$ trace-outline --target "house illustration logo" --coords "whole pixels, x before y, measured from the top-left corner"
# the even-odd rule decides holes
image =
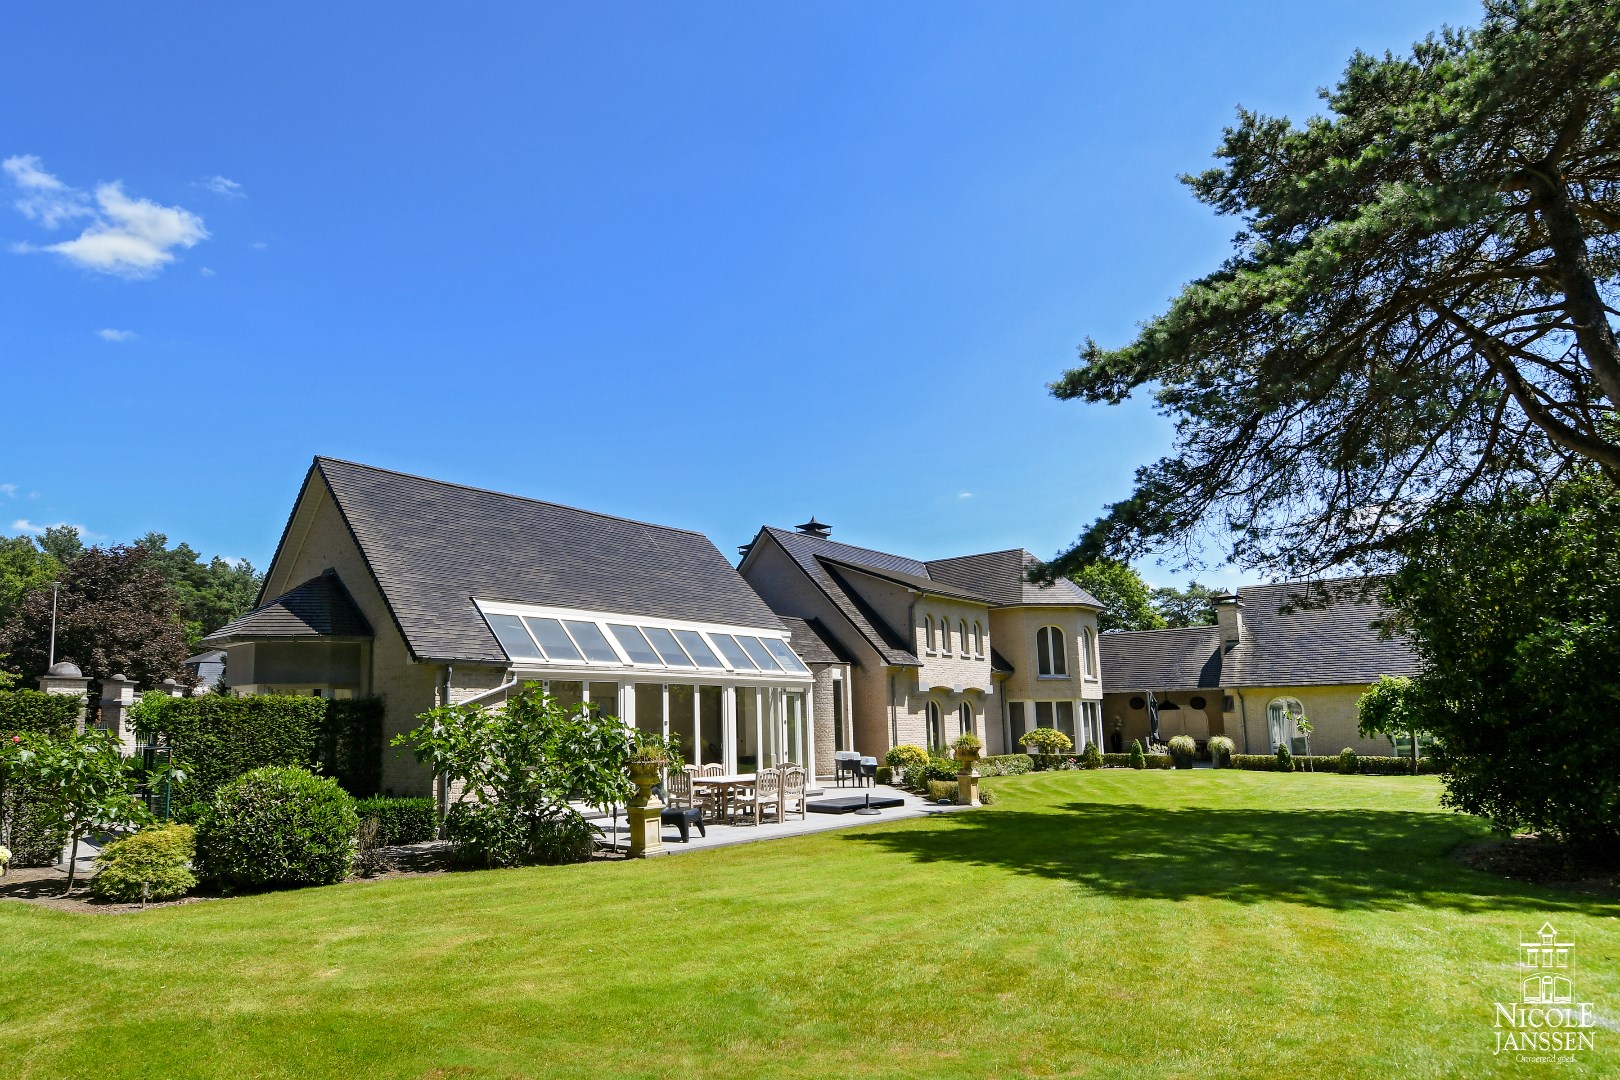
[[[1569,973],[1573,966],[1574,945],[1572,941],[1560,940],[1553,925],[1548,921],[1542,925],[1534,940],[1520,943],[1522,966],[1535,970],[1522,981],[1522,1003],[1528,1005],[1572,1004],[1573,1000],[1572,982]]]
[[[1519,943],[1519,1001],[1495,1003],[1495,1045],[1493,1056],[1512,1051],[1517,1062],[1566,1064],[1576,1062],[1578,1053],[1594,1050],[1597,1019],[1594,1004],[1574,1000],[1575,944],[1572,938],[1561,937],[1550,921]]]

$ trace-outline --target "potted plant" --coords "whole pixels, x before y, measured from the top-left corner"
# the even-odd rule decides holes
[[[1168,744],[1169,752],[1177,769],[1192,769],[1197,749],[1196,741],[1190,736],[1184,734],[1173,737]]]
[[[1235,749],[1235,744],[1231,739],[1225,736],[1215,736],[1209,740],[1208,747],[1214,767],[1218,769],[1223,768],[1229,768],[1231,763],[1231,756]]]
[[[632,742],[627,759],[627,768],[632,782],[638,789],[633,805],[646,805],[652,788],[662,780],[665,771],[672,762],[680,760],[677,740],[655,733],[637,732]]]
[[[951,743],[955,759],[967,770],[980,758],[983,747],[983,742],[979,737],[971,733],[963,733]]]

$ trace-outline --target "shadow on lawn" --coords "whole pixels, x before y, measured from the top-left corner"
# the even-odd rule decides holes
[[[964,862],[1068,881],[1118,896],[1177,900],[1204,896],[1243,903],[1280,901],[1334,908],[1394,909],[1414,905],[1470,910],[1517,908],[1542,912],[1574,910],[1594,915],[1620,915],[1620,904],[1561,894],[1475,872],[1458,865],[1447,853],[1457,844],[1474,836],[1453,815],[1404,811],[1330,810],[1283,811],[1239,808],[1160,809],[1134,805],[1076,802],[1042,812],[1001,809],[944,816],[942,828],[847,833],[848,842],[876,845],[927,862]]]

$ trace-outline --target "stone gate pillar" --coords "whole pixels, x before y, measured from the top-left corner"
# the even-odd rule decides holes
[[[89,678],[85,677],[77,666],[68,661],[60,661],[52,666],[39,680],[39,688],[43,693],[77,697],[79,701],[79,708],[75,730],[82,731],[86,720]]]
[[[119,738],[125,756],[134,756],[137,746],[136,736],[128,714],[135,701],[135,683],[119,672],[102,681],[102,689],[100,726],[114,733]]]

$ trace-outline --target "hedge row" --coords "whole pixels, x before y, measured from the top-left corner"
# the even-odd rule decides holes
[[[980,759],[976,767],[981,776],[1017,775],[1029,772],[1035,768],[1035,763],[1029,754],[1013,754],[988,756]]]
[[[1411,759],[1396,757],[1367,757],[1357,756],[1356,761],[1356,773],[1371,775],[1411,775]],[[1339,755],[1300,755],[1293,758],[1296,772],[1310,771],[1332,773],[1341,772]],[[1273,755],[1232,754],[1230,767],[1252,771],[1279,771],[1277,758]],[[1437,772],[1433,759],[1420,759],[1419,775],[1427,775]]]
[[[39,801],[30,797],[27,789],[0,790],[0,820],[9,826],[12,865],[19,867],[49,866],[60,858],[68,836],[66,825],[43,812]],[[76,696],[49,694],[29,689],[0,691],[0,737],[31,733],[58,736],[72,733],[76,727],[83,700]]]
[[[438,815],[433,798],[375,797],[359,800],[356,805],[356,811],[361,822],[374,817],[378,822],[377,844],[381,846],[412,844],[434,839],[438,830]]]
[[[237,696],[210,694],[181,699],[153,693],[143,697],[133,715],[138,730],[147,735],[163,735],[188,774],[183,796],[189,801],[208,802],[220,787],[247,772],[267,765],[311,767],[336,780],[350,794],[363,797],[375,794],[380,788],[383,705],[380,699],[331,700],[311,696],[277,695]]]

